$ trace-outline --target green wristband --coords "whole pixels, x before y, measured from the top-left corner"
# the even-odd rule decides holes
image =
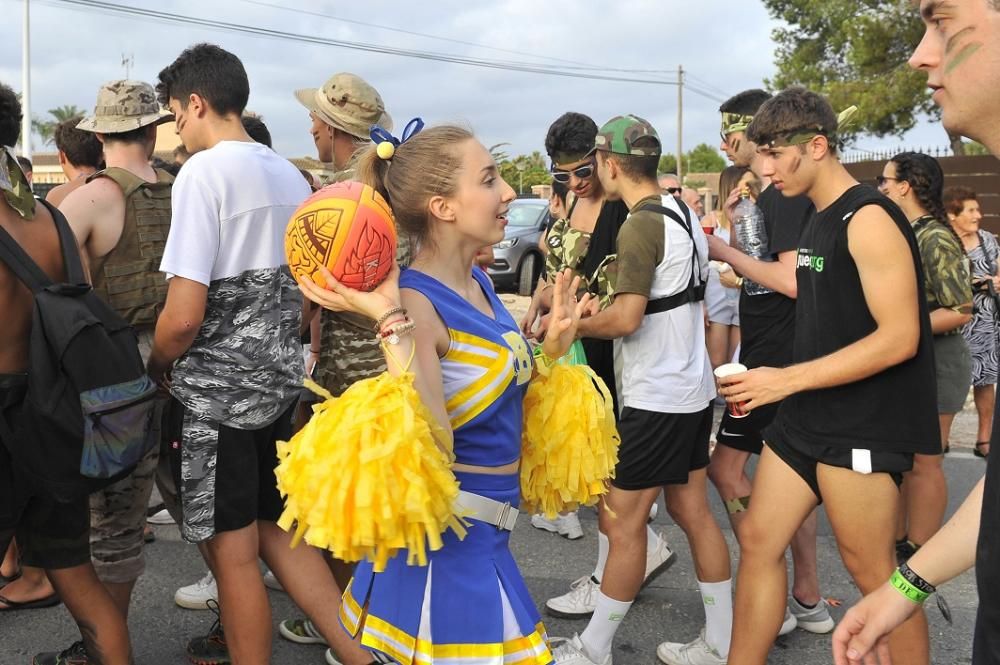
[[[889,581],[892,586],[904,596],[910,600],[919,604],[924,602],[930,595],[930,594],[918,588],[903,576],[897,568],[892,575]]]

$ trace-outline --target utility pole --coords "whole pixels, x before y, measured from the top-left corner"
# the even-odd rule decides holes
[[[683,169],[683,104],[684,71],[682,65],[678,65],[678,82],[677,86],[678,92],[677,117],[677,174],[682,186],[684,174]]]
[[[134,65],[134,54],[129,54],[127,55],[123,52],[122,57],[121,64],[125,70],[125,80],[131,80],[130,73],[131,73],[131,69]]]
[[[23,115],[21,133],[21,152],[23,156],[30,159],[32,151],[31,146],[31,120],[30,97],[30,33],[29,20],[30,16],[29,5],[29,0],[24,0],[22,46],[22,95],[21,102]]]

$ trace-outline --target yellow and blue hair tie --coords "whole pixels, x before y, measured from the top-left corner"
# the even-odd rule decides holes
[[[409,121],[404,128],[400,140],[393,136],[389,131],[378,125],[373,125],[370,129],[370,137],[376,146],[376,152],[379,158],[387,161],[391,160],[395,153],[397,147],[411,138],[421,131],[424,127],[424,122],[421,118],[417,117]]]

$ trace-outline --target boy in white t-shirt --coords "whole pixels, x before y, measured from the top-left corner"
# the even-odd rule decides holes
[[[610,549],[594,613],[585,631],[560,646],[555,653],[556,665],[610,665],[612,640],[642,583],[646,548],[646,517],[662,488],[667,510],[688,537],[706,613],[706,630],[690,644],[664,643],[657,649],[658,658],[669,665],[724,665],[728,654],[732,617],[730,566],[727,544],[708,506],[706,472],[715,387],[705,344],[702,303],[708,267],[707,244],[693,212],[676,198],[662,195],[655,175],[662,147],[655,131],[644,119],[622,115],[607,122],[598,133],[595,146],[599,181],[609,196],[623,199],[631,213],[619,233],[617,243],[617,276],[614,304],[580,324],[581,336],[622,340],[623,367],[619,462],[600,515],[600,529],[609,537]]]
[[[291,536],[275,524],[284,506],[275,484],[276,440],[291,438],[291,412],[303,381],[299,333],[302,299],[284,259],[284,234],[289,217],[311,191],[294,165],[247,136],[240,118],[250,93],[247,76],[240,59],[216,46],[202,43],[189,48],[159,74],[158,96],[174,112],[178,134],[191,155],[172,190],[172,223],[161,265],[169,280],[167,300],[158,322],[148,372],[174,397],[169,427],[173,445],[171,462],[183,513],[182,536],[200,545],[217,582],[225,636],[219,629],[188,644],[189,655],[200,662],[226,657],[237,663],[266,663],[270,661],[272,628],[269,603],[257,563],[260,555],[345,663],[358,664],[372,662],[339,628],[335,601],[341,593],[318,551],[304,545],[291,550]]]

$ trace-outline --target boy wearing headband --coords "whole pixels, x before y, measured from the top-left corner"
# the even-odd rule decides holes
[[[930,454],[939,448],[932,339],[917,246],[911,227],[899,209],[872,188],[857,183],[836,158],[837,117],[824,97],[795,87],[764,103],[747,129],[747,137],[756,144],[761,174],[786,196],[806,195],[817,209],[802,229],[796,266],[797,300],[793,364],[783,368],[761,367],[720,380],[722,393],[729,401],[744,403],[749,411],[784,400],[773,423],[764,431],[766,445],[754,478],[753,499],[741,527],[741,559],[738,573],[733,641],[729,665],[763,665],[783,619],[786,579],[784,552],[799,526],[824,501],[845,566],[858,586],[865,594],[885,582],[894,568],[894,527],[901,475],[912,467],[914,453]],[[916,665],[928,663],[928,634],[924,613],[918,613],[891,635],[892,661]]]
[[[739,308],[741,328],[740,363],[749,368],[764,366],[781,367],[791,363],[795,324],[795,263],[800,231],[814,208],[805,196],[786,197],[773,186],[766,186],[756,203],[763,216],[768,242],[767,254],[771,260],[758,260],[713,236],[707,237],[711,258],[728,263],[742,278],[724,286],[740,286]],[[773,421],[780,405],[776,403],[753,411],[746,417],[734,419],[728,411],[724,412],[717,435],[718,444],[711,459],[709,475],[727,509],[731,525],[738,538],[751,498],[751,482],[745,470],[751,455],[759,455],[763,446],[761,431]],[[817,521],[814,513],[808,517],[793,539],[791,544],[794,580],[780,632],[783,636],[798,627],[813,633],[827,633],[835,627],[827,606],[820,593],[817,568],[816,539]],[[771,97],[764,90],[752,89],[737,94],[722,104],[722,149],[736,166],[750,167],[761,178],[755,144],[747,138],[746,129],[761,106]],[[753,295],[743,288],[743,277],[765,287],[765,293],[756,288]],[[726,204],[731,208],[738,200],[740,191],[735,188]],[[721,274],[722,281],[735,279],[734,272]]]

